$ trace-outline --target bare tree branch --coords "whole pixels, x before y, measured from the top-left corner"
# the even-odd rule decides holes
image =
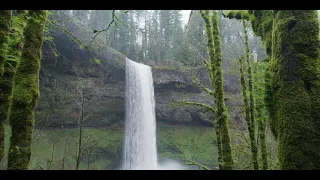
[[[210,169],[206,166],[196,162],[192,160],[186,160],[185,163],[187,165],[196,165],[204,169],[205,170],[212,170]]]
[[[209,94],[209,95],[213,96],[214,92],[211,90],[207,88],[202,84],[198,78],[192,75],[192,82],[195,84],[199,85],[201,88],[203,90]]]
[[[67,30],[61,26],[59,25],[54,21],[49,20],[47,21],[54,25],[61,29],[61,30],[70,36],[77,42],[79,43],[79,45],[83,46],[88,53],[92,59],[95,59],[93,55],[91,53],[90,46],[85,45],[81,40],[76,37]]]
[[[37,158],[33,158],[31,155],[32,160],[35,162],[36,162],[36,164],[42,169],[40,170],[45,170],[45,168],[43,168],[41,164],[35,159]]]
[[[217,110],[215,109],[211,106],[204,103],[197,102],[193,102],[185,100],[180,101],[175,103],[170,103],[169,106],[172,107],[180,107],[186,105],[193,105],[205,108],[205,109],[210,111],[214,113],[216,113]]]
[[[146,30],[142,29],[137,26],[134,27],[126,24],[116,16],[115,11],[114,9],[112,12],[112,19],[110,23],[108,24],[107,28],[100,30],[95,30],[92,32],[96,34],[95,35],[90,42],[88,46],[90,47],[90,46],[97,36],[101,33],[108,30],[114,22],[117,27],[117,21],[121,23],[123,26],[135,29],[137,29],[143,33],[145,33]],[[124,13],[126,13],[129,11],[124,11]]]

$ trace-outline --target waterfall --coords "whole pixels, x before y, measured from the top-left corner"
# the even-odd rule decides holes
[[[155,106],[153,81],[151,67],[140,63],[138,63],[126,58],[126,62],[125,97],[125,132],[124,155],[123,169],[128,170],[154,170],[158,169],[157,157],[156,138]]]

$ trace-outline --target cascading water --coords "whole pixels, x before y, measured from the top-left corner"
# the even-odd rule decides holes
[[[123,169],[128,170],[154,170],[158,169],[157,157],[156,138],[155,106],[153,81],[151,67],[140,63],[138,63],[126,58],[126,77],[125,81],[126,85],[125,104],[125,133],[124,156],[124,160]]]

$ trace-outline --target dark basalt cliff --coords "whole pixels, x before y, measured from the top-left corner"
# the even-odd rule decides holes
[[[57,28],[51,27],[51,36],[58,52],[58,56],[54,56],[54,48],[53,44],[49,42],[45,42],[43,48],[43,56],[41,68],[40,82],[41,94],[36,113],[36,127],[72,127],[78,125],[78,119],[81,113],[79,108],[83,101],[83,107],[84,117],[87,117],[84,122],[85,126],[99,127],[104,126],[113,126],[123,124],[124,116],[125,62],[125,56],[109,47],[103,46],[102,40],[98,37],[92,46],[92,55],[101,61],[95,64],[87,51],[80,47],[78,43],[74,42],[72,37]],[[179,69],[174,67],[170,68],[157,66],[152,68],[156,105],[156,115],[157,123],[169,124],[176,125],[176,124],[206,126],[211,126],[214,118],[213,114],[195,106],[171,107],[170,103],[184,99],[187,97],[190,101],[205,102],[209,104],[214,100],[191,82],[191,70]],[[87,44],[93,36],[93,32],[83,29],[78,31],[76,23],[63,24],[63,26],[86,44]],[[238,94],[238,78],[225,74],[225,88],[226,94]],[[204,77],[208,77],[206,69],[193,70],[198,77],[203,77],[199,80],[207,87],[210,87],[210,80]],[[233,118],[237,118],[237,113],[233,113]],[[227,99],[227,104],[232,105]]]

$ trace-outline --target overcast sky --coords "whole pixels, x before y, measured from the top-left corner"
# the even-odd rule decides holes
[[[191,10],[181,10],[182,17],[183,23],[184,26],[188,21]]]

